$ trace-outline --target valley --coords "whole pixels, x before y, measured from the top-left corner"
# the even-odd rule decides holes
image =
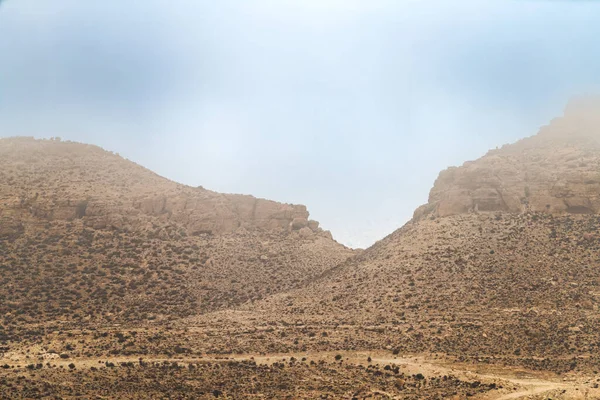
[[[479,159],[441,172],[427,203],[415,211],[413,220],[365,250],[346,248],[309,216],[307,207],[240,195],[224,194],[172,182],[120,156],[94,146],[54,139],[0,138],[0,398],[141,398],[467,399],[599,399],[600,343],[600,123],[591,108],[575,103],[536,135],[494,150]]]

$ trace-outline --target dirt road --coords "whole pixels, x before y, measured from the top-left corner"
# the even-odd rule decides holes
[[[388,353],[378,352],[323,352],[317,353],[307,352],[305,353],[275,354],[263,355],[257,354],[208,356],[189,358],[162,358],[144,357],[145,362],[176,362],[181,363],[237,361],[252,360],[260,364],[270,364],[283,361],[288,361],[293,357],[298,360],[304,359],[316,361],[323,360],[333,362],[338,354],[342,356],[340,362],[358,365],[376,364],[381,365],[398,365],[404,374],[422,374],[427,378],[451,375],[468,382],[495,383],[499,389],[476,398],[483,400],[542,399],[600,399],[600,389],[593,388],[596,378],[591,377],[562,378],[548,374],[531,372],[513,368],[502,368],[495,366],[473,365],[451,363],[443,359],[428,358],[423,356],[392,356]],[[139,362],[139,357],[86,358],[78,359],[53,359],[44,361],[66,368],[71,362],[79,369],[97,367],[107,362],[118,364],[125,362]],[[23,368],[34,361],[7,354],[0,360],[0,364]]]

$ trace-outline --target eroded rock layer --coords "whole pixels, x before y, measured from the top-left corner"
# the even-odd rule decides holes
[[[308,226],[308,212],[305,206],[286,204],[245,195],[215,193],[200,187],[195,188],[172,182],[136,164],[95,146],[56,140],[36,140],[29,138],[0,139],[0,218],[1,222],[0,235],[20,234],[24,225],[60,220],[72,221],[80,218],[85,225],[95,229],[116,229],[128,231],[145,231],[153,229],[152,225],[176,225],[184,229],[189,234],[209,233],[218,234],[234,232],[239,229],[288,230],[294,220]],[[317,224],[312,231],[319,232]]]
[[[517,213],[529,211],[554,213],[593,214],[600,213],[600,101],[593,99],[580,99],[571,102],[567,107],[564,116],[554,120],[536,135],[492,151],[476,161],[467,162],[463,166],[449,168],[441,173],[430,193],[428,204],[419,208],[415,213],[415,219],[430,215],[441,217],[469,212],[502,211]]]

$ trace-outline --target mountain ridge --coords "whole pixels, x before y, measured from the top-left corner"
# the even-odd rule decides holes
[[[110,323],[156,323],[234,306],[294,287],[352,255],[353,251],[334,241],[329,231],[322,230],[316,221],[310,220],[305,206],[279,203],[246,195],[222,194],[173,182],[141,166],[96,146],[58,140],[38,140],[31,138],[0,139],[0,268],[3,272],[0,290],[0,336],[16,337],[25,328],[43,323],[87,326]]]
[[[194,188],[168,180],[145,168],[97,146],[68,141],[36,139],[26,137],[0,138],[0,155],[3,161],[4,179],[15,179],[7,176],[9,170],[28,182],[5,181],[1,199],[4,203],[0,216],[6,218],[25,209],[35,218],[50,220],[57,219],[68,220],[83,219],[86,225],[96,228],[113,228],[126,230],[145,229],[136,218],[141,213],[165,222],[172,222],[184,226],[189,234],[200,233],[233,233],[236,229],[297,230],[308,227],[315,233],[331,236],[330,232],[321,230],[317,222],[308,220],[309,214],[305,206],[280,203],[247,195],[217,193],[200,187]],[[45,176],[49,174],[48,168],[53,168],[55,172],[79,170],[81,176],[59,176],[58,186],[83,186],[75,193],[57,192],[59,199],[47,199],[48,205],[41,204],[39,194],[43,195]],[[94,170],[94,161],[104,166],[109,174]],[[122,179],[118,186],[119,193],[110,185],[113,178]],[[93,164],[86,171],[85,163]],[[108,176],[112,171],[116,176]]]

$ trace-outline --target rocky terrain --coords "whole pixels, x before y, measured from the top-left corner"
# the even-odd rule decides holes
[[[267,343],[280,343],[278,351],[308,349],[391,349],[402,353],[442,353],[476,361],[527,366],[531,368],[564,372],[580,369],[596,370],[600,365],[600,352],[598,307],[600,303],[600,281],[598,243],[600,217],[556,216],[549,214],[498,214],[470,214],[423,220],[406,226],[363,253],[330,271],[304,288],[276,295],[247,308],[246,312],[223,312],[218,314],[232,329],[243,321],[250,325],[260,321],[269,321],[273,332]],[[291,343],[280,338],[290,325],[302,327],[292,334],[284,334],[298,342]],[[250,347],[259,347],[260,343],[250,342]],[[311,340],[305,337],[312,332],[315,337]]]
[[[93,146],[58,141],[15,138],[0,141],[0,397],[17,398],[250,398],[549,399],[600,399],[600,268],[600,132],[599,101],[583,99],[570,103],[563,117],[554,120],[536,135],[492,151],[479,159],[442,172],[432,188],[428,203],[417,210],[412,221],[364,251],[353,251],[340,245],[308,217],[307,208],[243,196],[220,194],[171,182],[131,162]]]
[[[0,339],[36,335],[59,326],[88,326],[110,323],[155,323],[233,306],[298,286],[302,282],[327,270],[354,253],[333,240],[330,233],[319,229],[317,221],[310,221],[305,207],[278,203],[249,196],[225,195],[174,183],[120,157],[94,146],[50,140],[11,138],[0,141]]]
[[[554,119],[549,125],[543,127],[538,134],[502,148],[490,151],[487,155],[475,161],[467,162],[463,166],[450,168],[442,172],[431,191],[428,204],[415,211],[415,218],[432,215],[437,216],[455,215],[475,211],[498,211],[517,213],[528,211],[549,213],[592,214],[600,212],[600,117],[600,101],[596,99],[582,98],[570,102],[563,117]]]
[[[251,305],[210,315],[231,332],[227,347],[281,352],[309,350],[314,351],[387,349],[399,354],[436,354],[475,364],[499,365],[568,374],[573,373],[596,374],[600,367],[599,312],[600,302],[600,217],[598,208],[600,159],[600,123],[588,103],[569,105],[564,117],[555,120],[537,135],[493,151],[480,159],[442,172],[431,192],[430,202],[418,210],[411,222],[365,251],[318,276],[302,288],[278,294]],[[240,327],[254,326],[260,322],[267,329],[262,333],[265,341],[256,341]],[[203,317],[190,318],[188,325],[208,325]]]
[[[132,162],[96,146],[70,142],[62,142],[58,139],[46,140],[36,140],[29,138],[0,139],[0,216],[3,228],[0,233],[4,236],[18,236],[23,230],[23,226],[39,225],[51,221],[74,221],[80,219],[84,226],[96,229],[109,229],[127,232],[150,232],[165,239],[178,238],[183,231],[188,235],[207,233],[217,234],[234,232],[242,228],[256,228],[265,230],[288,229],[292,221],[296,230],[307,227],[326,236],[330,234],[319,230],[317,221],[308,221],[309,214],[305,206],[284,204],[242,195],[221,194],[200,188],[193,188],[170,181]]]
[[[270,320],[274,326],[301,325],[311,331],[327,333],[326,339],[314,340],[310,348],[324,350],[328,348],[353,349],[388,348],[403,353],[441,353],[466,359],[564,372],[580,369],[600,370],[599,308],[600,304],[600,217],[597,206],[600,190],[600,125],[594,115],[576,104],[569,106],[564,117],[554,121],[537,135],[491,152],[479,160],[442,172],[431,192],[430,203],[418,210],[411,222],[365,251],[319,276],[303,288],[278,294],[236,313],[220,312],[224,323]],[[339,335],[340,327],[351,327],[352,335]]]

